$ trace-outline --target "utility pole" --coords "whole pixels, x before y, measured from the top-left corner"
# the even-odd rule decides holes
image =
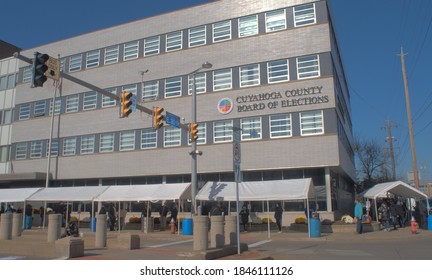
[[[388,134],[387,139],[389,142],[389,155],[391,160],[392,168],[392,181],[395,181],[396,176],[395,165],[395,161],[393,145],[393,138],[391,130],[391,124],[389,119],[387,122],[387,130]]]
[[[415,188],[419,190],[419,179],[417,165],[415,146],[412,120],[409,94],[408,83],[406,75],[405,62],[404,55],[402,47],[401,48],[401,57],[402,71],[404,83],[405,91],[406,103],[408,122],[410,138],[411,148],[412,157],[413,171],[414,180]]]

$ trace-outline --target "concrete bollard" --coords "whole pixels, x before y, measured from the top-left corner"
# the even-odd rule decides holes
[[[206,216],[194,216],[193,219],[193,250],[198,251],[206,251],[208,248],[208,217]]]
[[[23,215],[22,213],[13,213],[12,224],[12,237],[17,237],[21,236],[22,231],[23,221],[22,219]]]
[[[60,214],[49,214],[48,217],[48,236],[47,241],[50,242],[54,242],[58,239],[59,239],[61,235],[61,231],[62,215]]]
[[[210,238],[210,247],[213,248],[221,248],[223,247],[225,242],[224,233],[224,216],[211,216],[210,221],[211,221]]]
[[[107,214],[97,214],[96,217],[96,230],[95,247],[100,248],[106,247],[107,227]]]
[[[0,240],[11,240],[12,238],[12,214],[10,213],[3,213],[5,214],[1,214],[0,229]]]
[[[237,234],[236,236],[237,230],[237,216],[233,216],[229,215],[231,216],[225,216],[225,228],[224,232],[225,236],[225,245],[236,245],[237,243]]]

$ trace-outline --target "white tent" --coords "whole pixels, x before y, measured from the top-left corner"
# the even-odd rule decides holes
[[[41,190],[41,188],[18,188],[14,189],[0,189],[0,203],[17,202],[25,202],[27,199],[29,197],[35,193]]]
[[[407,184],[401,181],[395,181],[393,182],[389,182],[378,184],[364,192],[363,195],[364,197],[372,199],[388,197],[388,193],[392,193],[392,194],[406,198],[414,198],[416,199],[427,198],[427,195],[414,188]]]
[[[302,179],[283,180],[263,181],[239,182],[239,201],[256,201],[285,200],[307,200],[307,213],[309,213],[309,199],[315,197],[314,187],[311,178],[306,178]],[[196,197],[197,200],[212,201],[236,201],[236,182],[207,182],[199,192]],[[310,226],[308,226],[309,237],[310,235]],[[270,228],[268,231],[270,236]]]
[[[191,183],[180,183],[178,184],[165,184],[143,185],[110,186],[106,191],[95,198],[94,201],[114,201],[118,202],[123,201],[143,201],[179,199],[190,199],[191,195],[190,190]]]
[[[239,182],[239,196],[241,201],[258,201],[281,200],[298,200],[307,199],[315,197],[313,184],[311,178],[307,178],[303,179],[282,180],[266,181]],[[207,182],[199,192],[196,197],[197,200],[228,201],[236,201],[236,182]]]
[[[109,187],[105,186],[90,186],[88,187],[60,187],[44,188],[40,191],[34,194],[27,198],[28,201],[40,201],[55,202],[66,201],[87,202],[92,201],[102,193]]]
[[[392,194],[406,198],[410,198],[419,199],[425,198],[428,204],[428,196],[420,191],[405,183],[401,181],[392,181],[394,182],[389,182],[378,184],[369,189],[361,194],[366,198],[373,199],[374,201],[375,213],[377,213],[377,207],[376,198],[384,198],[388,197],[388,193],[392,193]],[[377,216],[377,222],[378,220],[378,214]],[[427,207],[429,208],[429,204]]]

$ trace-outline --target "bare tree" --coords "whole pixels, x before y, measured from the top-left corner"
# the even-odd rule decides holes
[[[386,169],[385,158],[382,149],[378,143],[373,140],[368,139],[366,140],[355,140],[354,147],[358,163],[357,166],[358,181],[357,185],[358,189],[357,191],[360,192],[370,187],[379,182],[387,181],[383,176],[388,172],[382,172],[383,168]]]

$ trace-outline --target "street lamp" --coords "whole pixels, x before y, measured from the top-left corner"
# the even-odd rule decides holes
[[[192,205],[191,206],[191,215],[193,216],[196,212],[196,201],[195,196],[196,198],[197,184],[197,154],[202,154],[196,150],[196,141],[192,141],[192,150],[190,154],[191,156],[191,197],[192,195],[191,201]],[[193,81],[192,88],[192,116],[191,123],[197,123],[197,115],[196,92],[196,75],[200,70],[204,69],[208,69],[212,68],[212,63],[206,62],[196,70],[191,73]]]

